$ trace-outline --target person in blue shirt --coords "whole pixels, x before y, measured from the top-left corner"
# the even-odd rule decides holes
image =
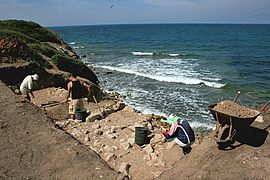
[[[191,150],[191,146],[195,141],[195,136],[194,132],[191,127],[187,120],[180,120],[180,118],[176,116],[173,116],[167,120],[163,120],[163,122],[170,124],[171,124],[170,129],[171,130],[162,132],[165,137],[165,141],[168,141],[173,142],[179,145],[183,150],[184,154],[186,154],[190,152]]]

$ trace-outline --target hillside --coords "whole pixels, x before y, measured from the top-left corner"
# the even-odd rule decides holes
[[[40,110],[36,107],[30,104],[21,103],[18,96],[15,96],[13,92],[0,81],[0,102],[1,100],[0,109],[0,179],[93,179],[116,179],[117,173],[110,168],[96,153],[77,141],[71,136],[64,131],[56,127],[54,123],[45,115],[44,111]]]
[[[21,82],[26,75],[36,73],[40,75],[39,88],[54,86],[65,86],[65,79],[67,72],[76,72],[79,76],[88,80],[95,84],[98,84],[98,80],[94,72],[81,61],[71,47],[66,44],[57,34],[33,22],[29,22],[20,20],[2,20],[0,23],[0,76],[2,81],[9,85],[16,86]]]

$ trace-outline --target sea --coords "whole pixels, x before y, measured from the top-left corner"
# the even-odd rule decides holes
[[[240,94],[236,102],[241,105],[253,108],[258,105],[264,104],[270,100],[270,25],[265,24],[128,24],[124,25],[92,25],[80,26],[48,27],[61,36],[81,58],[80,59],[94,69],[103,88],[108,92],[115,91],[124,96],[125,103],[144,113],[166,115],[175,114],[189,121],[193,127],[211,129],[215,126],[215,121],[209,111],[208,106],[226,99],[233,100],[239,90]]]

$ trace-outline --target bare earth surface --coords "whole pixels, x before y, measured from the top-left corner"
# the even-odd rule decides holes
[[[117,173],[110,168],[98,155],[83,144],[80,143],[64,131],[55,127],[55,124],[45,115],[43,111],[34,106],[27,103],[21,103],[19,97],[16,97],[12,91],[2,83],[0,83],[0,153],[0,179],[116,179]]]
[[[110,100],[102,101],[97,104],[93,103],[85,104],[87,108],[94,114],[99,113],[99,108],[108,112],[103,119],[92,122],[81,122],[67,119],[68,105],[64,104],[39,109],[26,104],[16,103],[17,100],[8,89],[1,84],[1,108],[0,131],[1,135],[0,160],[0,178],[7,179],[13,178],[22,179],[28,177],[35,179],[97,179],[101,177],[105,179],[117,179],[115,171],[121,171],[122,175],[134,179],[234,179],[270,179],[270,140],[269,136],[270,126],[269,113],[260,118],[260,122],[253,122],[253,126],[240,129],[235,136],[236,142],[230,147],[225,150],[218,150],[215,138],[210,134],[202,139],[199,133],[196,133],[197,137],[190,153],[185,156],[178,146],[171,143],[157,143],[163,138],[160,132],[161,128],[153,116],[139,113],[127,106],[110,112],[111,107],[115,106],[117,102]],[[34,92],[37,104],[45,104],[64,101],[66,94],[66,90],[57,88],[49,88]],[[151,131],[148,135],[152,138],[149,145],[139,146],[134,143],[135,129],[139,126],[148,127]],[[54,123],[63,130],[55,128]],[[51,120],[46,119],[45,112]],[[101,160],[93,151],[100,155]],[[115,170],[111,170],[109,166]]]

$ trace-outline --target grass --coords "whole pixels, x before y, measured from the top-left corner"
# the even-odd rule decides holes
[[[0,21],[0,34],[5,34],[14,35],[17,37],[21,37],[23,41],[24,40],[28,42],[25,43],[33,43],[33,41],[40,42],[52,42],[56,43],[61,44],[61,41],[58,36],[54,33],[42,27],[38,24],[30,21],[16,20],[4,20]]]

